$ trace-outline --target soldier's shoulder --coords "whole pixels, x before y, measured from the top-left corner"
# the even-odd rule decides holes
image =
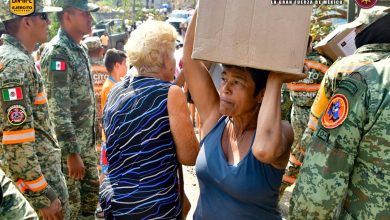
[[[12,58],[14,59],[4,59],[0,60],[0,64],[1,68],[0,69],[0,77],[2,78],[6,78],[11,76],[14,77],[24,77],[26,73],[32,72],[35,71],[34,63],[31,59],[21,56],[16,56]]]
[[[46,44],[48,45],[46,46],[42,53],[41,59],[44,60],[45,60],[50,57],[67,59],[66,58],[68,57],[68,51],[66,47],[64,45],[60,44],[56,41]]]
[[[32,62],[32,58],[27,54],[23,52],[17,48],[11,45],[4,45],[1,47],[1,51],[0,54],[1,60],[8,60],[11,61],[16,60],[24,62]],[[2,61],[4,62],[6,61]]]
[[[390,56],[389,58],[378,60],[371,63],[367,65],[365,65],[359,68],[354,71],[355,74],[359,74],[366,80],[376,82],[375,84],[385,84],[389,85],[390,81]]]
[[[321,54],[318,51],[314,50],[308,54],[306,59],[311,61],[315,61],[323,64],[329,66],[332,64],[332,61],[326,58]]]
[[[375,61],[370,53],[364,53],[362,54],[354,54],[346,57],[340,58],[334,62],[330,68],[329,67],[328,74],[327,74],[329,78],[338,78],[343,77],[350,74],[360,67],[371,64]]]
[[[378,50],[382,51],[386,51],[390,50],[390,44],[388,43],[374,43],[372,44],[367,44],[358,49],[366,51],[378,51]]]

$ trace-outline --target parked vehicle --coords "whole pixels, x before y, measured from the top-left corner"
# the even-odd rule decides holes
[[[105,33],[107,33],[109,38],[109,42],[108,49],[115,48],[119,50],[123,50],[126,42],[128,38],[129,37],[127,32],[125,31],[118,31],[122,25],[123,20],[117,19],[111,19],[109,20],[105,20],[100,22],[94,26],[92,33],[93,36],[97,36],[100,37]]]
[[[189,12],[186,10],[174,10],[169,16],[167,20],[165,21],[167,22],[174,26],[179,33],[181,33],[180,24],[184,23],[183,24],[188,22],[188,19],[190,16]]]

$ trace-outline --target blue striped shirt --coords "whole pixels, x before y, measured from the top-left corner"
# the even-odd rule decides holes
[[[107,219],[152,219],[156,218],[163,219],[176,219],[181,217],[181,206],[179,202],[179,192],[178,187],[176,150],[170,129],[167,105],[168,90],[172,84],[158,79],[146,77],[136,77],[132,80],[127,76],[124,81],[116,84],[112,89],[108,97],[103,117],[103,125],[107,138],[108,175],[100,189],[100,200]]]

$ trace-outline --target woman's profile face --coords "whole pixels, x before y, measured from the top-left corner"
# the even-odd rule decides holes
[[[234,68],[225,68],[222,74],[221,86],[220,95],[220,110],[221,114],[233,117],[248,113],[255,111],[258,104],[258,100],[254,95],[255,87],[255,83],[249,73],[239,69]]]
[[[174,52],[170,53],[172,54],[168,54],[164,56],[164,80],[169,81],[175,80],[174,79],[174,78],[176,67],[176,61],[174,56]]]

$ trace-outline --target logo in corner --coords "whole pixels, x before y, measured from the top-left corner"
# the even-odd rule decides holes
[[[364,9],[368,9],[374,7],[376,5],[377,1],[378,0],[355,0],[355,3],[359,6]]]
[[[9,6],[10,12],[18,16],[24,16],[29,15],[34,13],[35,9],[35,0],[10,0],[9,2]]]

